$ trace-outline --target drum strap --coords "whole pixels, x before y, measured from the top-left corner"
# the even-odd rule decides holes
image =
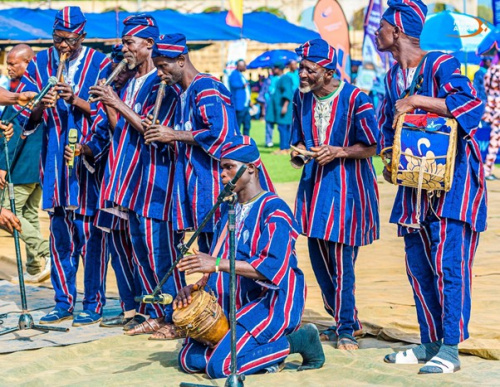
[[[228,224],[227,221],[218,239],[214,249],[212,253],[212,256],[216,257],[218,255],[223,243],[226,238],[228,229]]]

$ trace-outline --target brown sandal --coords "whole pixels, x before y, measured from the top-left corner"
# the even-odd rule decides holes
[[[158,318],[150,318],[142,323],[137,325],[131,329],[125,332],[125,334],[130,336],[144,334],[149,334],[153,333],[157,331],[165,325],[164,321],[164,317],[160,317]]]
[[[167,323],[149,337],[148,340],[173,340],[186,337],[185,336],[185,335],[171,323]]]

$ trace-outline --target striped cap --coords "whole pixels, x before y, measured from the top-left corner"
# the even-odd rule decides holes
[[[298,56],[302,58],[316,63],[322,67],[327,69],[336,70],[337,63],[337,59],[336,50],[331,46],[323,39],[314,39],[305,43],[296,49],[295,50]]]
[[[419,38],[422,32],[427,12],[427,6],[420,0],[388,0],[388,8],[383,15],[382,18],[392,25],[399,27],[404,34],[412,37]]]
[[[177,33],[173,34],[161,35],[153,47],[152,57],[158,57],[162,56],[164,57],[175,58],[182,54],[188,54],[188,48],[186,42],[186,37],[182,34]]]
[[[221,159],[225,158],[246,163],[251,163],[253,164],[260,163],[260,155],[259,151],[255,142],[251,137],[243,135],[235,136],[230,139],[223,145],[221,155]]]
[[[54,30],[60,30],[74,33],[78,34],[82,34],[84,31],[86,20],[85,16],[81,10],[79,6],[68,6],[58,11],[56,15],[55,20],[53,27]]]
[[[155,40],[159,38],[159,29],[155,19],[151,15],[145,14],[140,14],[127,17],[123,22],[124,26],[122,33],[122,37],[125,36],[135,36],[146,39],[151,38]]]
[[[121,44],[116,44],[112,46],[111,57],[113,63],[117,63],[121,62],[124,58],[123,52],[122,51],[123,45]]]

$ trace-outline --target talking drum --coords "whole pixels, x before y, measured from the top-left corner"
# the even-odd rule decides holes
[[[199,342],[212,348],[216,346],[229,330],[229,326],[228,321],[222,309],[214,295],[202,290],[193,291],[191,295],[192,299],[191,303],[185,308],[175,310],[172,317],[173,322],[177,329],[189,337]]]
[[[394,137],[393,146],[382,150],[380,155],[391,176],[393,184],[416,188],[420,190],[449,192],[452,186],[457,146],[457,123],[455,119],[442,117],[431,114],[407,114],[399,117]]]

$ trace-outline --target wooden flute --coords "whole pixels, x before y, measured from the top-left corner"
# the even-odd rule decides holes
[[[117,65],[103,85],[103,86],[107,86],[111,84],[117,76],[121,73],[124,68],[128,63],[127,59],[123,59],[122,61],[117,64],[119,65]],[[91,103],[96,99],[96,96],[91,94],[88,99],[88,102]]]

